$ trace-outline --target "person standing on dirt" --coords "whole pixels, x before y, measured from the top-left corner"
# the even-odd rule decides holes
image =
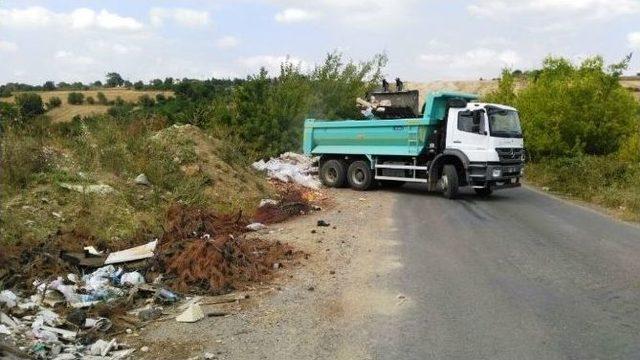
[[[399,77],[395,79],[396,85],[396,91],[398,92],[402,92],[403,90],[403,85],[404,85],[400,78]]]
[[[383,92],[388,92],[389,90],[389,84],[386,79],[382,79],[382,84]]]

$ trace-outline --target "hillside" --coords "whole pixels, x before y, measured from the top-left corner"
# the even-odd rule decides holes
[[[47,112],[51,119],[55,123],[69,121],[75,116],[83,116],[105,114],[110,106],[97,104],[91,105],[86,103],[86,97],[92,97],[97,100],[98,91],[104,93],[108,101],[112,101],[119,97],[126,102],[137,102],[139,97],[146,94],[153,98],[158,94],[164,94],[166,97],[174,94],[170,91],[139,91],[128,89],[103,89],[99,90],[91,90],[83,91],[63,90],[35,92],[41,96],[44,103],[46,103],[53,97],[59,97],[62,101],[62,105]],[[68,94],[72,92],[78,92],[84,94],[85,98],[85,103],[81,105],[70,105],[67,101]],[[0,99],[0,101],[10,102],[14,102],[15,95],[4,99]]]

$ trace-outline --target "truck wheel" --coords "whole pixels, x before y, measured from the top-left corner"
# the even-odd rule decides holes
[[[338,188],[346,186],[346,167],[344,161],[336,160],[328,160],[322,164],[320,171],[320,177],[321,181],[325,186]]]
[[[373,173],[368,164],[364,161],[354,161],[349,167],[347,177],[350,187],[355,190],[364,191],[370,189],[373,183]]]
[[[451,199],[455,198],[458,193],[459,184],[458,175],[456,169],[454,165],[445,165],[443,169],[443,175],[441,179],[442,183],[443,194],[446,198]]]
[[[490,187],[487,187],[483,188],[478,188],[474,189],[477,195],[478,195],[482,197],[487,197],[491,195],[493,191]]]

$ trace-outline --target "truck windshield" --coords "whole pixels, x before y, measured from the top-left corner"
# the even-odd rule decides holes
[[[488,108],[488,113],[491,136],[495,137],[516,138],[522,138],[522,132],[518,113],[516,111],[496,108]]]

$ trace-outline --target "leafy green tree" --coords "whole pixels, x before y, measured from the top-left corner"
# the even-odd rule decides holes
[[[140,81],[136,81],[133,85],[134,89],[140,91],[138,90],[142,90],[144,88],[144,84],[143,82],[139,80]]]
[[[72,105],[79,105],[83,104],[84,100],[84,94],[79,92],[70,92],[67,98],[67,102]]]
[[[119,73],[113,72],[111,72],[106,74],[106,86],[109,87],[118,87],[123,85],[125,81],[124,80]]]
[[[55,84],[53,81],[46,81],[43,85],[43,90],[48,91],[52,91],[56,89]]]
[[[92,85],[94,86],[92,87],[99,88],[103,86],[103,85],[101,81],[99,80],[95,81],[94,81]]]
[[[571,156],[576,154],[601,155],[616,153],[624,140],[633,134],[638,125],[638,104],[631,94],[619,84],[619,76],[629,63],[630,57],[617,64],[606,67],[601,57],[586,58],[580,65],[574,65],[567,59],[550,57],[544,60],[542,70],[529,74],[527,86],[515,96],[515,85],[512,77],[503,75],[498,89],[486,97],[491,101],[516,106],[520,112],[527,148],[533,159],[548,156]]]
[[[22,93],[15,96],[15,102],[19,110],[19,113],[23,118],[28,119],[44,113],[45,111],[42,99],[38,94],[32,93]]]

